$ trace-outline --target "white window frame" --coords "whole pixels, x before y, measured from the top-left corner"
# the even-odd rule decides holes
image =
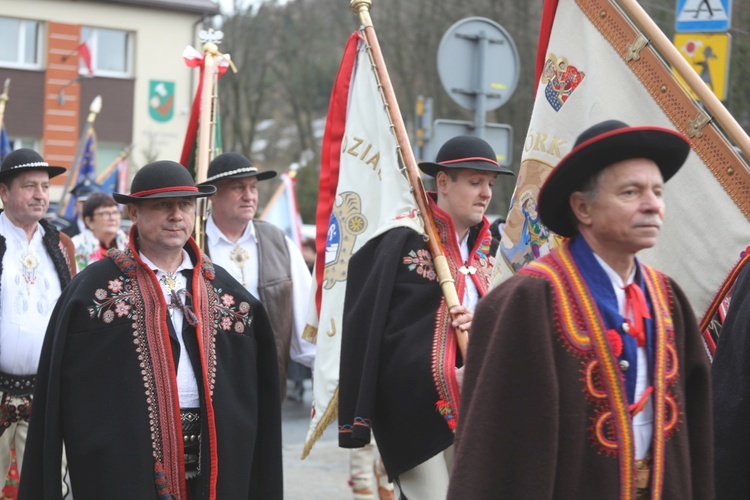
[[[109,28],[98,28],[90,26],[82,26],[81,30],[86,29],[90,30],[90,34],[87,40],[83,38],[83,31],[81,34],[81,43],[87,43],[91,56],[91,60],[93,72],[93,76],[109,77],[114,78],[133,78],[133,32],[129,31]],[[98,43],[98,30],[104,30],[120,32],[126,34],[126,58],[125,62],[126,68],[124,72],[98,68],[97,65]],[[84,75],[88,75],[88,70],[82,60],[79,61],[79,74]]]
[[[6,61],[0,60],[0,67],[26,69],[42,69],[42,38],[43,26],[42,22],[36,20],[1,16],[0,18],[10,20],[14,20],[20,23],[17,58],[16,61]],[[27,23],[33,23],[37,26],[36,41],[36,46],[35,63],[26,63],[25,59],[27,47],[25,43]]]

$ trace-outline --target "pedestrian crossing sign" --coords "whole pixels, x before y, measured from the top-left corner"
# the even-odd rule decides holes
[[[729,30],[731,11],[731,0],[677,0],[676,21],[676,31],[681,32],[724,32]]]
[[[728,81],[730,35],[726,33],[701,34],[691,33],[676,33],[674,39],[674,45],[690,64],[699,76],[721,101],[726,100]]]

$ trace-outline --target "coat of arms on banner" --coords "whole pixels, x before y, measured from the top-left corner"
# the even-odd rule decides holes
[[[574,66],[570,65],[566,57],[558,57],[550,52],[547,56],[541,78],[541,82],[545,87],[545,97],[555,111],[559,111],[572,93],[584,79],[585,74]]]
[[[326,241],[324,279],[324,289],[331,289],[337,282],[346,280],[348,263],[358,235],[364,232],[367,227],[367,220],[362,213],[362,204],[360,196],[354,192],[348,191],[340,194],[331,214]]]
[[[174,102],[175,82],[151,80],[149,83],[149,113],[152,119],[158,122],[166,122],[172,119],[174,112]]]

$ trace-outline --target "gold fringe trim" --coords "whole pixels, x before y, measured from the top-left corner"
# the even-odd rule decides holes
[[[337,386],[330,403],[309,440],[305,443],[301,457],[303,461],[310,453],[314,444],[323,434],[326,428],[335,421],[338,419],[338,397],[339,387]]]
[[[302,335],[302,339],[307,341],[313,344],[317,344],[317,336],[318,328],[311,325],[307,324],[304,329]]]

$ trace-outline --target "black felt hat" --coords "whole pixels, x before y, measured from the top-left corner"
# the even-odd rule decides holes
[[[117,202],[122,204],[135,203],[145,200],[163,198],[204,197],[214,194],[217,189],[213,186],[196,186],[192,177],[186,168],[174,161],[163,160],[147,164],[138,171],[131,184],[131,195],[113,193],[113,197]]]
[[[630,126],[618,120],[608,120],[592,126],[579,135],[572,150],[557,165],[546,180],[541,189],[538,200],[539,214],[543,223],[550,229],[561,236],[572,237],[579,231],[570,216],[569,199],[572,193],[582,188],[583,184],[600,171],[616,162],[636,158],[646,158],[656,162],[665,181],[672,177],[684,163],[690,151],[690,143],[685,136],[673,130],[651,126]]]
[[[4,158],[0,167],[0,182],[11,176],[21,172],[32,170],[44,170],[48,172],[50,179],[65,172],[66,168],[58,166],[51,166],[43,159],[41,155],[32,149],[22,148],[11,152]]]
[[[86,178],[75,186],[71,191],[71,193],[76,199],[76,201],[86,201],[91,194],[101,191],[101,186],[95,182],[87,178]]]
[[[472,136],[457,136],[445,142],[438,152],[435,162],[423,162],[418,165],[425,174],[435,177],[440,170],[455,169],[471,169],[496,172],[500,174],[508,174],[513,175],[512,171],[504,167],[500,166],[494,151],[490,145],[483,139]]]
[[[278,174],[274,171],[269,170],[260,172],[251,162],[251,161],[242,154],[231,152],[227,152],[219,155],[210,162],[207,174],[207,179],[199,185],[209,185],[218,181],[233,178],[256,177],[260,181],[272,178]]]

